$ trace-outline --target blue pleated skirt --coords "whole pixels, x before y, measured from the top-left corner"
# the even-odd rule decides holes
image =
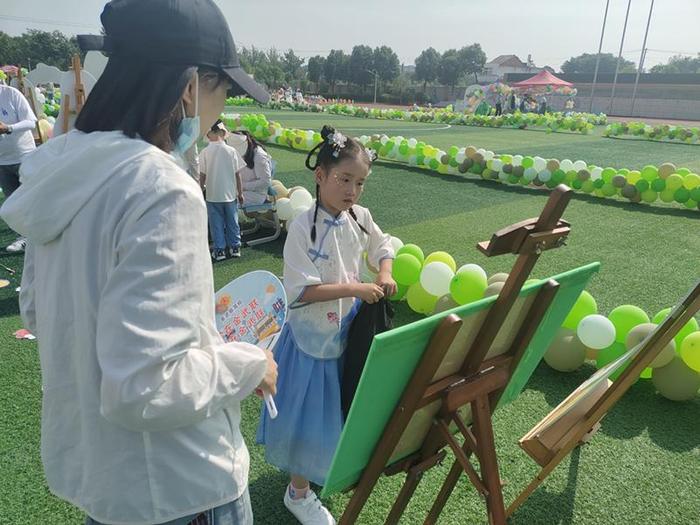
[[[318,485],[323,485],[342,431],[343,421],[341,406],[341,387],[343,356],[337,359],[316,359],[301,351],[290,328],[285,325],[273,352],[278,368],[277,394],[274,399],[278,409],[278,417],[272,420],[269,416],[264,403],[256,441],[266,447],[265,455],[267,462],[286,472],[303,477]]]

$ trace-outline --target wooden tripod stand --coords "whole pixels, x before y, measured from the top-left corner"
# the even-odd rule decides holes
[[[407,477],[386,521],[391,524],[398,522],[424,473],[444,459],[447,446],[454,452],[456,459],[425,522],[434,523],[441,512],[460,475],[465,473],[474,487],[486,500],[489,524],[504,524],[506,518],[491,420],[492,414],[511,379],[523,360],[527,349],[558,291],[560,283],[550,280],[543,284],[534,298],[516,315],[514,308],[522,287],[543,251],[563,246],[571,226],[560,218],[571,197],[571,190],[563,185],[554,189],[540,217],[520,222],[495,233],[490,241],[477,244],[478,249],[487,256],[513,253],[519,256],[502,290],[473,337],[467,341],[462,353],[464,357],[455,371],[447,375],[441,374],[448,351],[462,328],[463,320],[453,314],[448,315],[434,332],[427,347],[387,425],[362,475],[339,523],[345,525],[354,523],[382,473],[393,474],[406,471]],[[411,438],[421,417],[430,422],[413,454],[391,463],[402,440]],[[494,356],[490,352],[505,325],[514,326],[514,335],[504,352]],[[472,454],[479,460],[482,475],[476,472],[470,461]],[[462,446],[453,436],[458,431],[464,439]]]

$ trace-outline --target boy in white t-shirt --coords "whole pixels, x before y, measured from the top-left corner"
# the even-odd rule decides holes
[[[238,221],[238,204],[243,205],[243,196],[241,185],[240,172],[246,164],[235,149],[224,142],[227,131],[220,119],[212,127],[207,134],[210,144],[199,154],[200,172],[200,182],[205,191],[210,231],[214,246],[212,250],[212,259],[217,262],[230,257],[240,257],[240,247],[241,243],[240,228]]]

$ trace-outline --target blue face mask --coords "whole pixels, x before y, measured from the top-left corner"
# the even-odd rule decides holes
[[[198,73],[195,73],[195,117],[187,117],[183,102],[181,102],[183,117],[179,125],[178,131],[178,135],[173,148],[172,154],[176,156],[184,157],[185,153],[195,144],[199,137],[200,133],[200,117],[198,113]]]

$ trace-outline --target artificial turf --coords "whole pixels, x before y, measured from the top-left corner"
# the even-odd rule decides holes
[[[638,381],[606,418],[593,440],[564,461],[510,520],[515,524],[697,524],[700,511],[700,398],[684,403],[672,403],[656,394],[650,381]],[[651,315],[678,300],[700,276],[700,217],[697,211],[640,205],[576,195],[564,216],[573,224],[568,246],[542,255],[533,276],[545,277],[591,261],[600,261],[603,267],[588,287],[603,314],[620,304],[635,304]],[[494,184],[474,177],[443,175],[377,162],[360,203],[370,208],[377,223],[386,231],[427,251],[446,250],[461,264],[475,261],[491,273],[508,270],[514,261],[510,255],[486,259],[473,246],[503,226],[538,214],[546,199],[545,191]],[[45,484],[39,453],[41,385],[36,342],[15,340],[13,332],[21,327],[15,289],[18,285],[23,257],[0,253],[0,264],[19,270],[13,277],[0,267],[0,277],[10,279],[11,285],[0,290],[0,524],[81,524],[83,513],[51,496]],[[457,127],[440,131],[429,131],[436,126],[298,113],[270,112],[269,117],[291,127],[318,129],[326,121],[357,135],[381,130],[422,139],[437,146],[473,144],[503,152],[541,155],[629,168],[668,161],[687,166],[700,166],[697,148],[645,142],[638,145],[591,136],[586,137],[525,131]],[[506,501],[510,501],[539,469],[517,446],[517,440],[594,370],[590,364],[571,374],[555,372],[542,363],[519,399],[495,413],[494,426]],[[281,502],[286,476],[264,462],[263,449],[253,444],[259,409],[258,399],[249,399],[243,405],[243,431],[251,452],[250,488],[257,524],[295,523]],[[215,288],[252,269],[265,269],[281,274],[283,239],[243,251],[243,258],[215,264]],[[449,524],[485,523],[484,503],[462,478],[439,522]],[[304,154],[273,146],[269,148],[277,163],[276,177],[288,186],[301,185],[313,190],[311,173],[303,168]],[[401,523],[421,523],[452,461],[426,474]],[[403,477],[382,478],[360,518],[360,523],[383,523]],[[326,503],[338,518],[349,498],[336,494]],[[399,324],[418,318],[402,303],[397,306]],[[4,247],[14,239],[11,232],[1,224],[0,242]]]

